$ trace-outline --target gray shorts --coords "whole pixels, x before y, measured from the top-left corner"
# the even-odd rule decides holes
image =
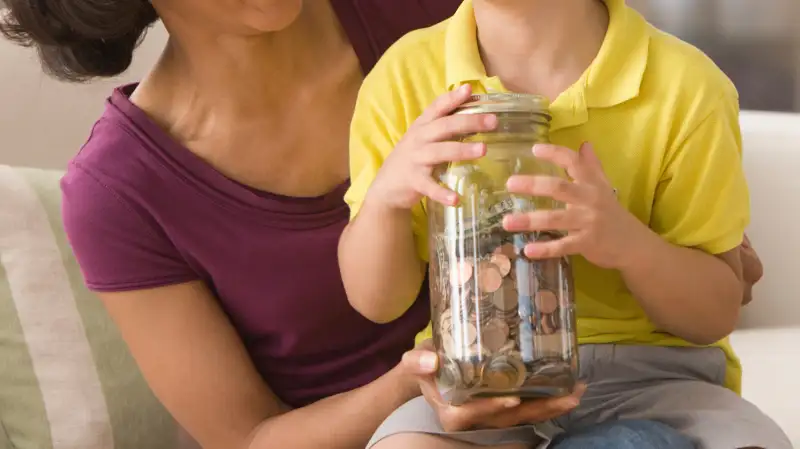
[[[422,433],[441,436],[481,446],[518,443],[537,449],[546,448],[553,437],[559,433],[619,419],[643,419],[663,422],[697,442],[698,449],[733,449],[751,447],[771,449],[792,449],[792,445],[784,432],[754,405],[722,386],[725,373],[725,355],[719,348],[690,348],[612,345],[585,345],[580,348],[581,378],[587,383],[588,389],[578,409],[554,422],[497,430],[484,430],[450,433],[444,432],[434,411],[422,398],[416,398],[395,411],[379,428],[368,445],[368,449],[388,436],[404,433]]]

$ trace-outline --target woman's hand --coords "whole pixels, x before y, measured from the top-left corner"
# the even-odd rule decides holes
[[[380,170],[367,195],[367,200],[374,200],[393,209],[408,210],[420,203],[423,196],[446,205],[455,205],[459,199],[456,193],[440,185],[433,177],[434,171],[440,164],[474,159],[482,157],[486,151],[485,143],[465,143],[452,141],[460,136],[478,132],[490,131],[497,126],[497,118],[492,115],[450,115],[455,109],[469,99],[471,92],[470,85],[465,85],[441,96],[417,119],[387,158]]]
[[[566,414],[577,406],[585,390],[584,386],[579,386],[572,395],[564,397],[525,401],[512,397],[484,399],[476,399],[459,406],[452,406],[445,401],[435,383],[435,375],[438,364],[438,356],[430,350],[430,341],[428,341],[404,355],[402,365],[407,373],[412,373],[428,403],[437,411],[443,429],[447,432],[469,430],[475,428],[507,428],[517,425],[543,422]]]
[[[752,246],[749,238],[745,235],[744,240],[740,247],[740,255],[742,263],[743,273],[744,290],[743,305],[749,304],[752,300],[752,288],[763,276],[763,266],[758,255]]]
[[[637,237],[649,231],[644,225],[618,202],[613,188],[606,176],[599,160],[587,142],[577,152],[563,147],[552,145],[536,145],[533,150],[536,156],[563,168],[572,180],[543,176],[513,176],[508,180],[507,187],[510,192],[532,196],[549,197],[568,205],[564,210],[543,210],[509,215],[504,218],[504,227],[510,232],[553,231],[567,231],[567,236],[554,241],[529,243],[525,249],[525,255],[535,259],[552,258],[580,254],[592,263],[603,268],[618,269],[633,262],[628,260],[634,253],[629,249],[636,246]]]

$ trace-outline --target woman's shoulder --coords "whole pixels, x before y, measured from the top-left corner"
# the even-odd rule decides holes
[[[159,226],[157,207],[167,207],[158,199],[164,196],[162,179],[168,178],[161,171],[165,165],[152,152],[152,143],[137,125],[118,108],[112,95],[103,114],[95,124],[87,141],[70,163],[61,181],[63,223],[73,251],[80,264],[88,286],[95,291],[119,291],[155,287],[178,280],[185,281],[193,280],[197,277],[186,265],[179,253]]]

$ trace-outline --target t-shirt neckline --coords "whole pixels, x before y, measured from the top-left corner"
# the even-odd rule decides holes
[[[259,219],[274,225],[284,224],[296,228],[312,228],[326,226],[333,222],[338,221],[343,214],[347,215],[347,206],[343,198],[349,186],[348,179],[323,195],[312,197],[293,197],[255,189],[240,183],[224,175],[176,140],[151,119],[147,114],[130,100],[130,96],[138,84],[135,83],[116,88],[109,100],[109,105],[127,119],[140,136],[151,143],[162,164],[198,192],[233,213],[245,213],[254,219]],[[304,220],[298,221],[298,215],[304,216]]]

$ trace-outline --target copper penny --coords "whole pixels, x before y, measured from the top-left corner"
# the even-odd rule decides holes
[[[517,255],[514,245],[511,243],[505,243],[495,249],[493,253],[502,255],[511,260],[515,259]]]
[[[442,361],[437,374],[439,384],[449,387],[454,386],[459,387],[463,381],[459,366],[452,360],[445,357]]]
[[[516,349],[516,342],[511,340],[509,340],[504,344],[498,352],[498,353],[506,355],[512,354]]]
[[[457,287],[465,284],[471,279],[473,272],[474,265],[470,261],[466,260],[462,260],[454,264],[451,269],[450,276],[450,281],[452,286]]]
[[[502,276],[504,277],[508,276],[511,270],[511,262],[509,258],[502,254],[494,254],[491,258],[491,262],[499,269]]]
[[[563,348],[562,335],[555,333],[550,335],[541,335],[536,337],[536,345],[541,354],[545,354],[547,356],[563,357]]]
[[[484,373],[484,382],[486,386],[491,389],[504,390],[513,388],[515,376],[513,372],[502,370],[492,370]]]
[[[466,345],[472,345],[477,339],[478,332],[476,326],[472,323],[462,323],[462,334],[458,336],[454,336],[454,338],[461,338]]]
[[[479,280],[479,286],[481,290],[487,293],[492,293],[498,290],[501,286],[503,282],[503,277],[500,272],[500,271],[494,264],[488,263],[484,263],[480,265]]]
[[[541,324],[542,330],[544,334],[549,335],[554,334],[556,330],[555,326],[553,326],[552,321],[552,315],[544,315],[541,320]]]
[[[476,344],[470,347],[470,354],[477,357],[481,359],[485,359],[492,356],[492,354],[490,350],[484,346]]]
[[[511,312],[516,310],[517,306],[517,294],[513,283],[505,282],[502,287],[492,295],[492,301],[495,308],[504,312]]]
[[[555,312],[558,306],[558,299],[556,295],[552,291],[546,290],[539,290],[536,295],[535,300],[535,304],[539,311],[544,314],[551,314]]]
[[[483,375],[483,380],[487,387],[494,389],[510,389],[520,387],[524,382],[527,372],[524,364],[518,359],[514,357],[504,356],[500,356],[493,360],[484,368]]]
[[[458,363],[460,369],[464,386],[468,388],[474,386],[477,380],[477,369],[475,365],[470,362],[462,361]]]
[[[508,325],[503,321],[499,319],[493,319],[487,324],[482,333],[483,340],[483,344],[490,352],[499,352],[508,341],[509,329]]]

